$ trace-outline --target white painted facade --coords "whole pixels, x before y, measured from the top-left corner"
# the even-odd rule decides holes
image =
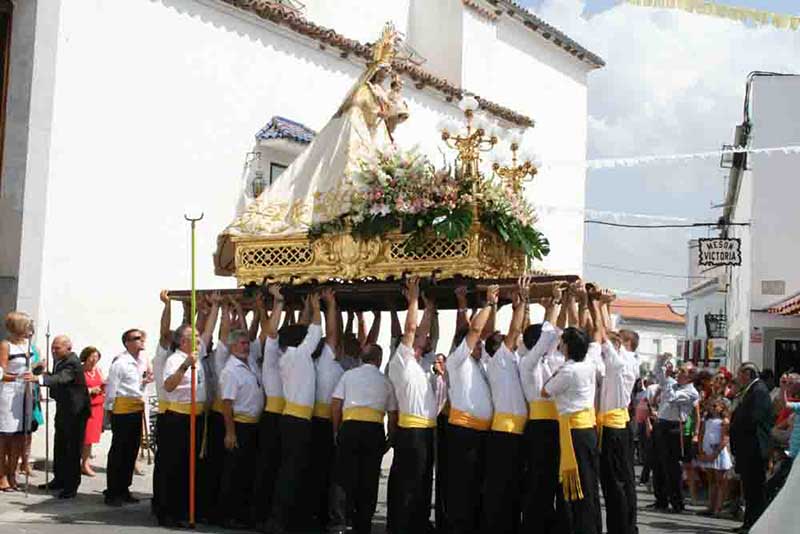
[[[706,314],[721,315],[726,315],[726,285],[729,278],[725,267],[705,267],[699,265],[698,242],[693,239],[688,242],[689,271],[687,289],[681,296],[686,300],[686,326],[682,341],[689,341],[687,357],[691,359],[694,353],[692,348],[696,342],[700,345],[701,359],[705,359],[709,339],[705,321]],[[720,359],[719,365],[728,366],[727,356],[724,360]],[[725,345],[725,341],[715,342]]]
[[[632,319],[624,317],[618,313],[611,313],[611,320],[613,330],[628,329],[635,331],[639,336],[639,345],[637,351],[640,358],[640,371],[644,374],[653,370],[657,356],[664,353],[669,353],[676,357],[678,353],[679,341],[683,334],[684,326],[680,324],[664,322]]]
[[[800,182],[797,178],[800,165],[800,154],[748,155],[747,170],[733,169],[731,185],[740,180],[738,195],[728,193],[732,203],[729,220],[736,222],[750,222],[750,227],[729,227],[728,236],[741,238],[743,263],[741,267],[730,268],[730,284],[727,298],[729,355],[733,366],[744,361],[752,361],[763,367],[774,368],[776,364],[776,341],[781,340],[800,340],[800,317],[785,317],[765,312],[768,308],[800,292],[800,250],[797,245],[797,229],[800,225],[800,211],[797,206],[797,199],[800,194]],[[750,119],[752,126],[749,136],[749,145],[754,148],[800,145],[800,76],[753,77],[750,105]]]
[[[197,282],[200,287],[233,287],[235,279],[214,277],[212,259],[218,233],[232,220],[242,191],[244,155],[253,149],[253,136],[272,115],[282,115],[319,131],[333,113],[364,65],[293,32],[216,0],[29,0],[17,2],[20,21],[15,19],[8,121],[25,128],[26,146],[10,146],[19,139],[6,135],[3,200],[23,206],[16,308],[32,313],[39,325],[38,340],[42,345],[44,325],[49,322],[54,333],[70,333],[76,349],[93,343],[106,355],[122,350],[118,336],[128,327],[142,327],[150,333],[148,346],[155,348],[160,310],[159,289],[189,287],[189,227],[182,217],[187,206],[197,206],[205,213],[197,232]],[[531,143],[546,160],[579,160],[585,158],[587,127],[587,76],[592,68],[507,16],[490,22],[456,0],[329,0],[305,0],[307,18],[363,42],[375,40],[387,19],[407,35],[411,46],[429,61],[423,67],[470,91],[537,120]],[[419,145],[437,162],[441,161],[436,125],[444,118],[460,118],[459,108],[432,89],[417,90],[409,79],[405,91],[412,117],[395,132],[400,145]],[[582,274],[584,224],[576,210],[555,210],[539,221],[539,227],[550,240],[552,253],[541,266],[555,273]],[[537,203],[568,208],[584,208],[585,172],[577,167],[566,167],[537,176],[527,193]],[[9,172],[24,182],[24,204],[7,192]],[[36,50],[32,64],[23,55],[25,46]],[[16,215],[0,205],[0,217]]]

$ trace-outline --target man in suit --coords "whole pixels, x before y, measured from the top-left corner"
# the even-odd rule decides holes
[[[54,454],[54,478],[47,486],[43,485],[42,489],[59,489],[58,499],[69,499],[75,497],[81,480],[80,466],[82,445],[84,439],[85,425],[90,412],[90,402],[82,366],[77,355],[73,352],[70,339],[64,335],[55,337],[52,343],[52,353],[55,359],[55,365],[52,373],[46,373],[42,365],[34,368],[33,373],[38,376],[29,375],[28,380],[38,381],[40,385],[50,388],[50,395],[56,402]]]
[[[745,514],[743,526],[738,529],[739,532],[748,532],[766,507],[765,483],[770,434],[774,419],[774,415],[768,387],[759,377],[759,370],[755,364],[748,362],[740,367],[737,377],[741,392],[737,399],[737,403],[731,418],[730,429],[730,439],[731,449],[735,459],[735,470],[740,475],[743,487],[745,506]]]

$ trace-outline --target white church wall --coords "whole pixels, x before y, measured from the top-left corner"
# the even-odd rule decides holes
[[[29,276],[20,292],[42,301],[39,322],[50,320],[54,331],[72,334],[76,350],[93,343],[106,355],[123,350],[118,337],[125,328],[142,327],[150,334],[148,349],[155,349],[160,309],[157,294],[162,287],[185,288],[189,285],[189,226],[182,218],[187,205],[199,206],[206,216],[197,226],[197,280],[200,287],[233,287],[234,279],[214,277],[211,258],[217,235],[232,219],[241,191],[241,175],[245,154],[253,148],[253,135],[273,115],[282,115],[319,131],[324,125],[364,66],[319,49],[319,44],[212,0],[96,0],[62,3],[60,21],[46,216],[42,216],[44,251],[43,284]],[[461,111],[430,90],[418,91],[408,82],[406,91],[412,118],[397,129],[397,141],[405,147],[418,143],[438,164],[441,160],[435,127],[442,117],[458,117]],[[547,215],[539,224],[550,238],[555,252],[545,265],[557,272],[581,272],[582,225]],[[564,104],[567,125],[545,120],[540,126],[543,138],[562,136],[561,129],[571,130],[569,153],[585,150],[585,94],[563,82]],[[583,205],[582,175],[537,176],[535,201],[547,204]],[[533,116],[529,88],[502,87],[486,97]],[[583,108],[584,114],[580,128],[571,117]],[[576,187],[548,185],[561,180]],[[451,335],[443,324],[442,340]],[[544,110],[545,102],[536,102],[536,108]],[[173,310],[176,323],[181,310]]]
[[[387,22],[392,22],[399,32],[407,33],[409,14],[409,4],[414,0],[371,0],[367,1],[359,0],[301,0],[305,7],[303,12],[306,18],[322,26],[335,29],[339,33],[362,42],[374,42]],[[430,4],[438,3],[442,0],[438,0]]]

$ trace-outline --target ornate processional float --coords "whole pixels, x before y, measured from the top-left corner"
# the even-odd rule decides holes
[[[401,39],[390,24],[372,48],[372,58],[330,121],[294,162],[219,235],[214,259],[216,275],[235,276],[239,286],[256,286],[268,282],[300,286],[336,281],[354,288],[370,286],[369,308],[374,309],[379,294],[402,301],[396,284],[407,274],[433,279],[446,286],[467,281],[473,286],[515,279],[527,272],[535,275],[535,282],[574,282],[577,276],[549,276],[531,264],[549,254],[549,241],[534,227],[536,215],[523,196],[523,184],[538,172],[531,160],[518,161],[519,137],[511,138],[511,165],[493,164],[490,177],[481,172],[482,155],[494,149],[498,142],[497,128],[476,115],[478,100],[467,95],[459,105],[465,116],[465,124],[443,125],[440,138],[456,153],[453,162],[437,169],[421,152],[399,148],[392,139],[395,128],[410,117],[401,93],[403,83],[393,66],[404,61]],[[361,308],[353,291],[349,298],[337,288],[347,307]],[[441,307],[449,307],[444,291]]]

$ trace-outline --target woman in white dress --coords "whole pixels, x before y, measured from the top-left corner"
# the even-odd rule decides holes
[[[724,496],[725,478],[727,473],[732,467],[732,462],[728,447],[729,408],[723,398],[716,398],[709,403],[708,414],[702,424],[703,429],[699,455],[696,461],[696,466],[702,469],[708,474],[709,484],[709,493],[708,508],[699,515],[715,516],[720,513]]]
[[[25,396],[26,382],[17,379],[28,371],[26,358],[29,348],[29,341],[32,336],[32,321],[26,313],[12,312],[5,317],[5,325],[9,338],[0,342],[0,369],[2,369],[2,381],[0,381],[0,491],[14,491],[18,489],[15,476],[20,459],[25,451],[26,441],[26,429],[22,426],[25,418],[30,426],[32,405],[31,396]]]

